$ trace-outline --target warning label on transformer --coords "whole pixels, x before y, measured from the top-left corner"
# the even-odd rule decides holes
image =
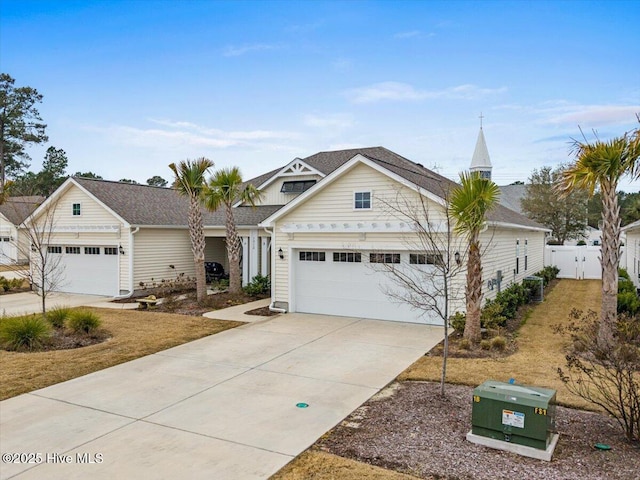
[[[507,410],[502,410],[502,424],[518,428],[524,428],[525,417],[524,413]]]

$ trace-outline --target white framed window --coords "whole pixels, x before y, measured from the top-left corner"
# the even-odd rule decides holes
[[[370,253],[370,263],[398,264],[400,263],[400,253]]]
[[[372,207],[372,196],[371,191],[358,191],[354,193],[354,210],[370,210]]]
[[[300,261],[320,261],[324,262],[326,257],[326,256],[325,252],[311,251],[300,251],[299,253],[299,257]]]
[[[65,253],[68,254],[75,254],[79,255],[81,252],[81,251],[80,247],[74,246],[69,246],[65,247]]]
[[[361,253],[353,252],[333,252],[333,261],[341,263],[361,263]]]
[[[62,252],[62,247],[60,246],[48,246],[47,248],[47,252],[50,253],[61,254]]]
[[[100,248],[98,247],[84,247],[84,254],[87,255],[99,255],[100,253]]]
[[[79,203],[73,203],[72,206],[72,215],[75,216],[80,216],[81,214],[81,204]]]
[[[415,265],[443,265],[443,258],[441,254],[437,253],[410,253],[409,258],[409,263]]]
[[[114,247],[105,247],[104,250],[104,254],[107,255],[118,255],[118,248]]]

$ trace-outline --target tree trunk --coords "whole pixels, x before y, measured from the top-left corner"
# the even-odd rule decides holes
[[[467,266],[466,299],[466,319],[463,337],[474,344],[479,343],[481,338],[481,328],[480,315],[482,295],[482,273],[480,247],[477,233],[474,233],[470,239]]]
[[[200,302],[206,298],[206,278],[204,262],[205,258],[204,254],[205,248],[205,239],[204,235],[202,213],[200,209],[200,199],[196,196],[191,196],[190,201],[189,216],[188,221],[192,247],[192,251],[194,258],[194,264],[196,276],[196,287],[197,301]]]
[[[616,193],[616,185],[602,182],[601,187],[601,196],[603,205],[602,220],[602,241],[601,254],[602,276],[602,297],[600,321],[598,332],[598,346],[606,347],[612,344],[617,318],[618,271],[620,256],[620,224],[618,200]]]
[[[237,231],[232,209],[232,203],[226,203],[226,222],[227,246],[229,265],[229,292],[235,294],[240,293],[242,289],[241,282],[240,261],[241,243]]]

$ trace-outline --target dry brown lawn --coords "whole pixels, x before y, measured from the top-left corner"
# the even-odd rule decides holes
[[[103,343],[75,349],[28,353],[11,352],[0,350],[0,400],[48,386],[147,355],[237,326],[243,323],[172,314],[140,312],[133,310],[118,310],[103,308],[88,309],[99,315],[102,321],[102,327],[111,334],[111,338]]]
[[[587,311],[588,309],[599,311],[601,295],[601,282],[597,280],[561,280],[542,303],[532,310],[518,337],[518,351],[512,355],[502,358],[490,358],[474,359],[454,358],[448,359],[447,382],[475,386],[489,379],[504,381],[514,378],[517,383],[533,385],[550,388],[557,390],[557,402],[562,405],[580,408],[594,408],[583,400],[567,391],[557,375],[557,368],[565,365],[564,350],[566,339],[552,330],[554,325],[565,325],[569,323],[569,314],[574,307]],[[398,380],[417,380],[440,381],[442,358],[426,356],[420,359],[399,376]]]
[[[305,452],[270,478],[270,480],[355,480],[359,479],[370,480],[415,480],[417,477],[389,470],[337,456],[329,453],[315,450],[310,450]]]

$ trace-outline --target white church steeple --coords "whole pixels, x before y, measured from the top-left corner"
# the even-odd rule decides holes
[[[481,177],[491,179],[492,166],[483,131],[482,124],[483,115],[481,113],[480,118],[480,129],[471,163],[470,170],[472,172],[479,172]]]

